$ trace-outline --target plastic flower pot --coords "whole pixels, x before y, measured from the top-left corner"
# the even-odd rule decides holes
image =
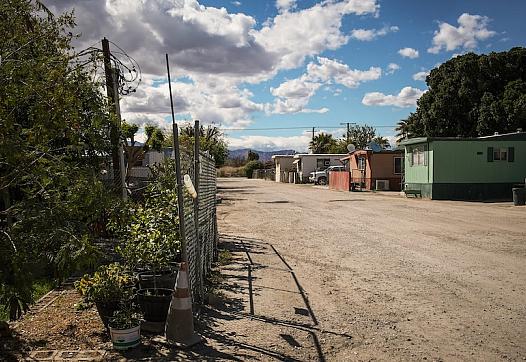
[[[140,324],[134,327],[126,329],[120,329],[112,327],[110,322],[109,331],[110,329],[110,335],[114,348],[118,350],[126,350],[138,346],[140,343],[141,336],[140,335]]]
[[[99,315],[105,327],[108,328],[109,321],[110,319],[113,315],[116,310],[118,310],[119,305],[119,301],[113,301],[111,302],[95,302],[95,305]]]
[[[137,299],[141,309],[144,319],[149,322],[165,322],[167,317],[168,311],[172,297],[173,289],[159,288],[155,289],[150,288],[146,289],[140,289],[137,293]]]
[[[174,288],[178,270],[166,270],[164,271],[160,271],[155,274],[157,288],[173,289]],[[137,276],[139,281],[139,285],[140,289],[149,289],[154,288],[154,273],[150,271],[143,272],[139,272]]]

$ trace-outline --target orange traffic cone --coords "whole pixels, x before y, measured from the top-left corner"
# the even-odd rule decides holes
[[[167,341],[175,344],[181,347],[189,347],[201,341],[201,337],[194,332],[193,316],[192,311],[192,303],[190,295],[188,276],[188,262],[181,262],[176,282],[176,288],[173,294],[166,322],[165,330],[165,334]]]

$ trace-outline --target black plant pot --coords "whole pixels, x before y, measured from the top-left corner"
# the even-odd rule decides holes
[[[137,299],[145,320],[151,322],[165,322],[167,317],[168,311],[172,297],[173,289],[159,288],[155,289],[149,288],[147,289],[140,289],[137,293]]]
[[[115,311],[118,310],[119,306],[119,301],[113,301],[111,302],[95,302],[95,305],[99,315],[105,327],[108,328],[108,324],[110,319],[112,318]]]
[[[157,288],[174,289],[175,287],[175,283],[177,275],[178,269],[174,268],[173,270],[168,270],[157,272],[155,275],[156,281],[155,279],[156,285],[154,285],[154,276],[153,272],[149,271],[141,272],[137,275],[139,282],[139,289],[151,289],[156,286]]]

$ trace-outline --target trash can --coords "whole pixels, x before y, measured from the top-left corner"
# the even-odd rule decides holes
[[[513,202],[515,206],[520,206],[525,205],[526,199],[526,188],[514,188],[512,189],[513,195]]]

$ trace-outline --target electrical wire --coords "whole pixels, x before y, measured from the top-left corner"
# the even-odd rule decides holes
[[[312,128],[319,129],[340,129],[345,130],[345,127],[339,126],[299,126],[295,127],[279,127],[257,128],[225,128],[219,127],[220,130],[224,132],[229,131],[256,131],[277,130],[295,130],[299,129],[308,130],[312,130]],[[374,128],[395,128],[397,125],[368,125]]]

